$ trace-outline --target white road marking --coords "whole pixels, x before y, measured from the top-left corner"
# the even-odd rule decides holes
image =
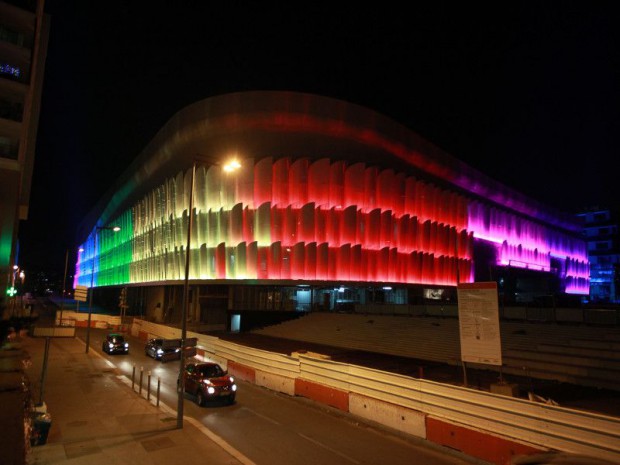
[[[281,423],[275,420],[274,419],[263,414],[261,414],[253,410],[246,407],[244,407],[244,409],[261,418],[265,420],[270,422],[275,425],[281,426]]]
[[[224,439],[214,433],[200,422],[189,416],[185,416],[184,420],[190,423],[217,444],[240,462],[245,465],[256,465],[256,463],[251,460],[225,441]]]
[[[300,437],[302,437],[307,440],[318,446],[323,448],[328,451],[337,455],[344,459],[356,464],[362,463],[332,448],[303,434],[299,433],[298,433]]]

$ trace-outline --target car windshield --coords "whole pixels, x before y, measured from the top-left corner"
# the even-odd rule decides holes
[[[115,335],[114,336],[110,336],[110,338],[111,342],[116,343],[123,343],[124,341],[124,340],[123,336],[119,336]]]
[[[205,365],[204,366],[200,366],[197,370],[203,377],[210,378],[223,376],[225,374],[221,367],[217,365]]]

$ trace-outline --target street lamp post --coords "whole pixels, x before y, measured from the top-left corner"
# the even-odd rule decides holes
[[[177,428],[182,430],[183,426],[184,396],[184,378],[183,374],[185,365],[185,351],[187,332],[187,319],[189,303],[189,284],[190,254],[191,240],[193,225],[194,188],[196,171],[196,159],[192,165],[188,211],[188,222],[187,239],[185,259],[185,271],[181,329],[181,350],[178,379],[177,384],[178,393],[177,414]],[[222,166],[223,171],[229,173],[238,170],[242,166],[237,160],[233,160]]]
[[[178,382],[177,384],[178,394],[177,417],[177,428],[182,430],[183,426],[184,398],[184,375],[183,375],[185,363],[185,350],[187,326],[186,322],[187,318],[189,302],[189,276],[190,256],[191,234],[193,226],[193,197],[196,166],[196,161],[192,166],[190,189],[189,197],[188,218],[187,245],[186,243],[184,288],[183,299],[181,329],[181,347]]]
[[[87,328],[86,335],[86,344],[85,353],[89,353],[90,337],[90,328],[91,324],[92,308],[94,289],[95,260],[97,255],[97,247],[98,231],[103,230],[111,230],[115,232],[120,231],[121,228],[117,226],[112,226],[108,227],[104,226],[95,226],[94,245],[94,249],[92,261],[91,279],[89,307]]]
[[[68,265],[68,261],[69,249],[67,249],[66,252],[65,261],[65,265],[63,279],[63,285],[62,289],[60,315],[59,325],[62,326],[62,320],[65,300],[66,288],[66,281]]]
[[[16,296],[17,293],[15,288],[16,282],[16,277],[19,270],[19,266],[15,264],[13,266],[12,279],[10,291],[10,295],[11,299],[10,304],[10,314],[13,315],[16,313],[16,306],[17,308],[16,299],[17,301]]]

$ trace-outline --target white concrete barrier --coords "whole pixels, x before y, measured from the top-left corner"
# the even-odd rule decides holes
[[[443,434],[441,428],[467,432],[478,440],[489,444],[486,456],[464,446],[464,452],[498,464],[520,446],[543,450],[550,449],[598,457],[620,463],[620,418],[565,408],[497,394],[400,375],[297,353],[295,357],[243,346],[204,335],[195,335],[202,350],[209,354],[253,375],[255,383],[278,392],[295,395],[296,382],[304,382],[307,389],[313,390],[328,399],[330,389],[339,400],[343,392],[349,399],[344,404],[351,414],[413,436],[439,441]],[[159,328],[154,325],[137,322],[141,333],[145,329],[154,334]],[[161,328],[161,337],[169,337],[171,329]]]

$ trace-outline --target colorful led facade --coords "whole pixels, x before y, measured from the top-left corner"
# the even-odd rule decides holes
[[[455,160],[388,119],[354,105],[310,95],[280,92],[249,92],[207,99],[180,112],[167,124],[112,190],[85,227],[84,251],[77,262],[76,284],[103,286],[148,283],[172,283],[184,280],[189,218],[190,192],[193,200],[189,279],[195,282],[270,282],[399,283],[409,285],[448,286],[475,281],[476,250],[479,243],[494,250],[493,265],[555,274],[562,281],[565,293],[588,294],[589,272],[585,244],[575,233],[579,227],[568,218],[527,199]],[[220,164],[231,152],[239,158],[241,168],[227,173]],[[100,229],[103,225],[120,225],[120,233]]]

